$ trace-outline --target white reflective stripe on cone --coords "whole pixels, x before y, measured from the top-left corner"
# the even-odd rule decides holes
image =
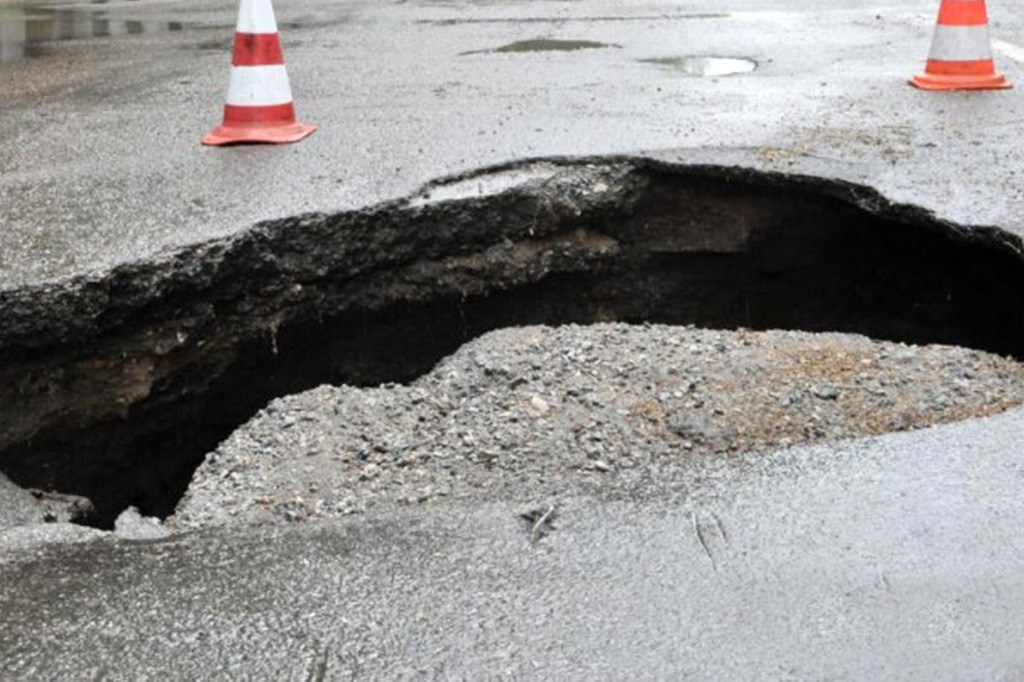
[[[937,25],[929,59],[944,61],[968,61],[987,60],[992,58],[988,25],[962,26]]]
[[[271,0],[241,0],[236,29],[238,33],[277,33],[278,31]]]
[[[272,65],[270,66],[232,66],[226,103],[230,105],[243,106],[268,106],[291,103],[293,101],[285,65]]]

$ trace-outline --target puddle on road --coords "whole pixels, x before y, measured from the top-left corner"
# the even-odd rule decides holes
[[[713,77],[753,72],[758,66],[756,61],[744,58],[732,58],[705,56],[686,56],[682,57],[657,58],[638,60],[642,62],[670,67],[691,75]]]
[[[185,27],[181,22],[171,22],[148,21],[108,17],[106,11],[99,8],[50,8],[19,6],[5,6],[0,3],[0,63],[41,56],[40,47],[47,43],[79,39],[125,36],[180,31]]]
[[[589,49],[620,48],[620,45],[584,40],[537,39],[528,39],[530,40],[517,41],[494,49],[473,51],[461,53],[463,55],[502,53],[562,52],[568,52]]]

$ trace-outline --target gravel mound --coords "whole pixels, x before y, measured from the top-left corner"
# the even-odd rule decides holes
[[[484,498],[501,490],[548,493],[618,485],[643,478],[659,465],[684,458],[715,457],[917,428],[1000,412],[1024,401],[1024,365],[980,351],[941,346],[913,347],[851,335],[780,332],[713,331],[684,327],[612,325],[513,328],[490,333],[471,342],[412,385],[364,389],[326,386],[275,401],[206,458],[170,523],[180,528],[198,528],[228,523],[291,520],[359,513],[381,504],[420,504],[448,496]]]

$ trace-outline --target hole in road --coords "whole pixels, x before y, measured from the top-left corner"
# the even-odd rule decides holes
[[[27,291],[19,307],[0,295],[0,310],[8,311],[0,354],[0,404],[0,468],[19,485],[87,496],[98,509],[90,523],[106,527],[129,504],[158,517],[171,513],[203,456],[271,399],[329,382],[362,385],[410,381],[471,338],[502,326],[612,321],[693,324],[707,327],[856,332],[877,338],[917,343],[945,343],[1024,357],[1024,271],[1016,239],[996,230],[962,230],[905,207],[891,207],[865,188],[727,170],[611,162],[552,166],[552,176],[489,196],[387,205],[370,211],[301,217],[258,226],[237,239],[180,253],[175,259],[123,267],[107,280],[66,293]]]
[[[756,61],[744,58],[701,56],[687,56],[644,59],[638,61],[672,68],[690,75],[713,77],[747,73],[754,71],[758,66]]]

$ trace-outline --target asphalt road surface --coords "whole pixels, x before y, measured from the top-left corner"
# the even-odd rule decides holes
[[[993,224],[1024,234],[1020,139],[1024,101],[1016,91],[940,94],[917,91],[906,83],[927,57],[938,3],[907,0],[885,2],[789,0],[670,0],[558,2],[409,2],[291,0],[276,9],[298,115],[320,130],[297,146],[203,149],[198,139],[221,120],[236,3],[175,0],[159,2],[63,5],[64,13],[22,31],[26,58],[0,62],[0,206],[4,206],[4,229],[0,231],[0,289],[94,272],[184,245],[241,231],[260,221],[304,212],[354,209],[409,195],[430,180],[525,158],[645,153],[674,161],[715,163],[829,176],[871,185],[893,200],[921,205],[962,224]],[[1019,82],[1024,76],[1024,20],[1008,0],[989,1],[1000,69]],[[716,56],[756,60],[756,71],[720,77],[692,76],[671,64],[673,57]],[[607,46],[567,51],[492,51],[527,40],[584,40]],[[14,26],[13,7],[3,5],[2,25]],[[31,35],[71,40],[28,41]]]
[[[763,457],[693,461],[652,486],[653,494],[628,500],[587,498],[533,499],[528,489],[519,498],[391,513],[347,522],[233,529],[150,542],[103,541],[79,546],[58,545],[1,566],[0,661],[10,679],[191,679],[219,677],[273,679],[906,679],[911,680],[1018,679],[1024,674],[1024,582],[1019,567],[1024,553],[1021,440],[1024,414],[1019,410],[992,419]],[[554,505],[559,511],[554,527],[537,539],[520,514]]]

